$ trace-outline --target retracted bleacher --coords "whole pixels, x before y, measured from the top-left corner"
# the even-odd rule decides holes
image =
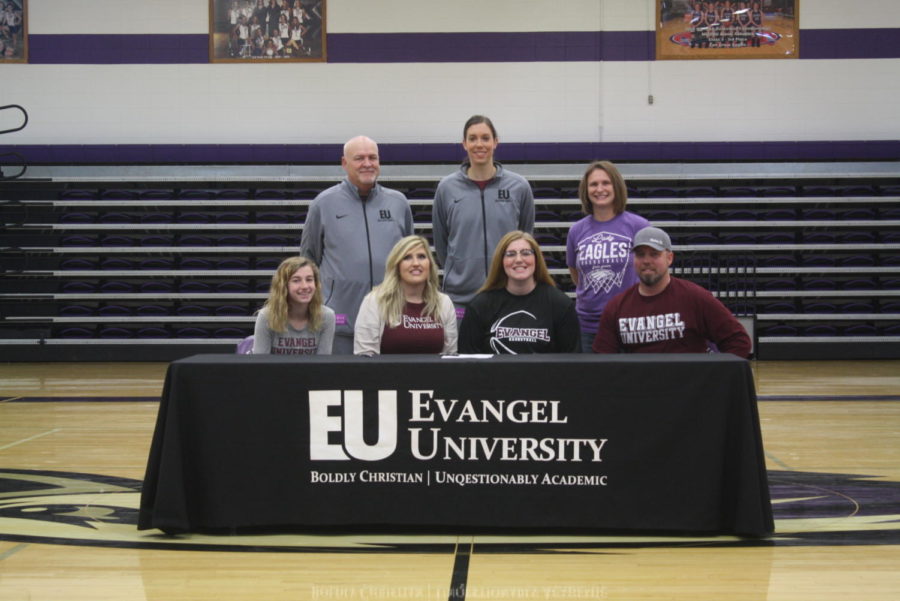
[[[252,332],[254,313],[264,301],[273,270],[284,257],[297,253],[307,210],[313,196],[342,178],[339,166],[276,167],[239,172],[201,167],[145,168],[138,177],[110,167],[32,168],[29,179],[0,182],[0,209],[3,215],[0,345],[3,360],[169,360],[203,352],[232,352],[237,341]],[[620,164],[629,186],[629,208],[670,233],[676,250],[675,273],[708,287],[755,330],[758,358],[900,358],[900,167],[895,163],[717,163],[713,164]],[[569,225],[581,217],[577,188],[584,164],[520,164],[508,166],[527,177],[536,191],[536,234],[559,287],[573,293],[564,256]],[[449,165],[384,166],[380,183],[404,191],[412,203],[416,230],[430,238],[432,201],[437,181],[456,167]]]

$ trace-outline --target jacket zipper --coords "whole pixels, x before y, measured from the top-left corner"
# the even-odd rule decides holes
[[[370,233],[368,221],[367,210],[366,210],[369,199],[374,192],[374,188],[370,192],[366,199],[362,201],[361,206],[363,213],[366,235],[368,255],[368,259],[370,280],[370,291],[374,286],[373,263]]]

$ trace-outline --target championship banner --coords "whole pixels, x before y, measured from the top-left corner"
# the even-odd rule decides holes
[[[797,58],[799,54],[799,0],[760,0],[749,2],[725,1],[657,0],[656,59],[752,59]]]

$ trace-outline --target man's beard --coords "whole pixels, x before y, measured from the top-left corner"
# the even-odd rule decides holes
[[[639,279],[644,285],[648,287],[652,287],[659,283],[665,274],[653,272],[639,274]]]

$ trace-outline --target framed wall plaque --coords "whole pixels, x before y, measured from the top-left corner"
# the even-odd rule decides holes
[[[286,61],[303,62],[322,62],[326,60],[326,0],[210,0],[210,62],[282,62]]]
[[[799,54],[799,0],[761,0],[746,2],[675,0],[657,0],[656,59],[754,59],[797,58]]]
[[[28,34],[27,19],[28,13],[27,0],[0,0],[0,63],[26,63],[28,59]]]

